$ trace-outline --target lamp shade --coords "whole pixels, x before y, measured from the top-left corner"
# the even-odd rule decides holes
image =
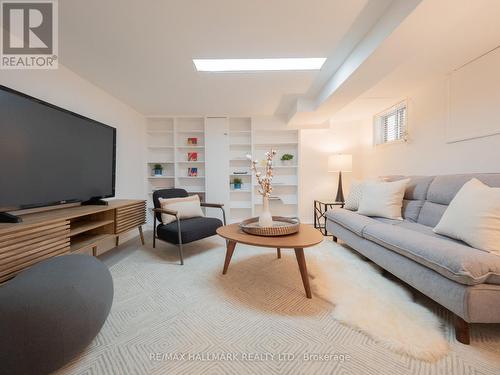
[[[328,171],[331,172],[351,172],[352,170],[352,155],[348,154],[333,154],[335,155],[330,155],[328,159]]]

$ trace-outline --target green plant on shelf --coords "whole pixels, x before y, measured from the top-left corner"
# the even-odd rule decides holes
[[[159,176],[163,174],[163,166],[160,164],[155,164],[153,168],[153,172],[155,176]]]
[[[241,189],[242,183],[242,179],[237,177],[233,179],[233,183],[234,189]]]
[[[291,154],[286,153],[282,155],[281,160],[282,164],[285,165],[289,165],[291,164],[294,157],[292,154]]]

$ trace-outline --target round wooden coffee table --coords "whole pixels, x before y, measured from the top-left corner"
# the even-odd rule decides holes
[[[272,237],[259,236],[247,234],[240,229],[239,224],[233,224],[220,227],[216,230],[219,235],[227,240],[227,248],[223,270],[222,274],[226,274],[234,251],[237,243],[245,244],[255,246],[273,248],[277,248],[277,257],[281,259],[281,249],[294,249],[307,298],[312,298],[309,282],[306,263],[303,249],[313,246],[323,241],[323,236],[319,231],[308,225],[300,224],[299,232],[291,235]]]

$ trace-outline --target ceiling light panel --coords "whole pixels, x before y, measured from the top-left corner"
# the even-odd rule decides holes
[[[227,72],[250,71],[292,71],[315,70],[320,70],[327,58],[264,58],[262,59],[193,59],[193,62],[197,70],[203,72]]]

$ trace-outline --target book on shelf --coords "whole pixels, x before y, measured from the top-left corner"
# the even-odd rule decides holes
[[[191,137],[187,138],[187,144],[190,145],[197,145],[198,143],[198,138],[196,137]]]
[[[188,176],[191,177],[197,177],[198,175],[198,168],[196,167],[190,167],[192,168],[188,168]]]
[[[188,152],[188,161],[197,161],[198,159],[198,153],[196,152]]]

